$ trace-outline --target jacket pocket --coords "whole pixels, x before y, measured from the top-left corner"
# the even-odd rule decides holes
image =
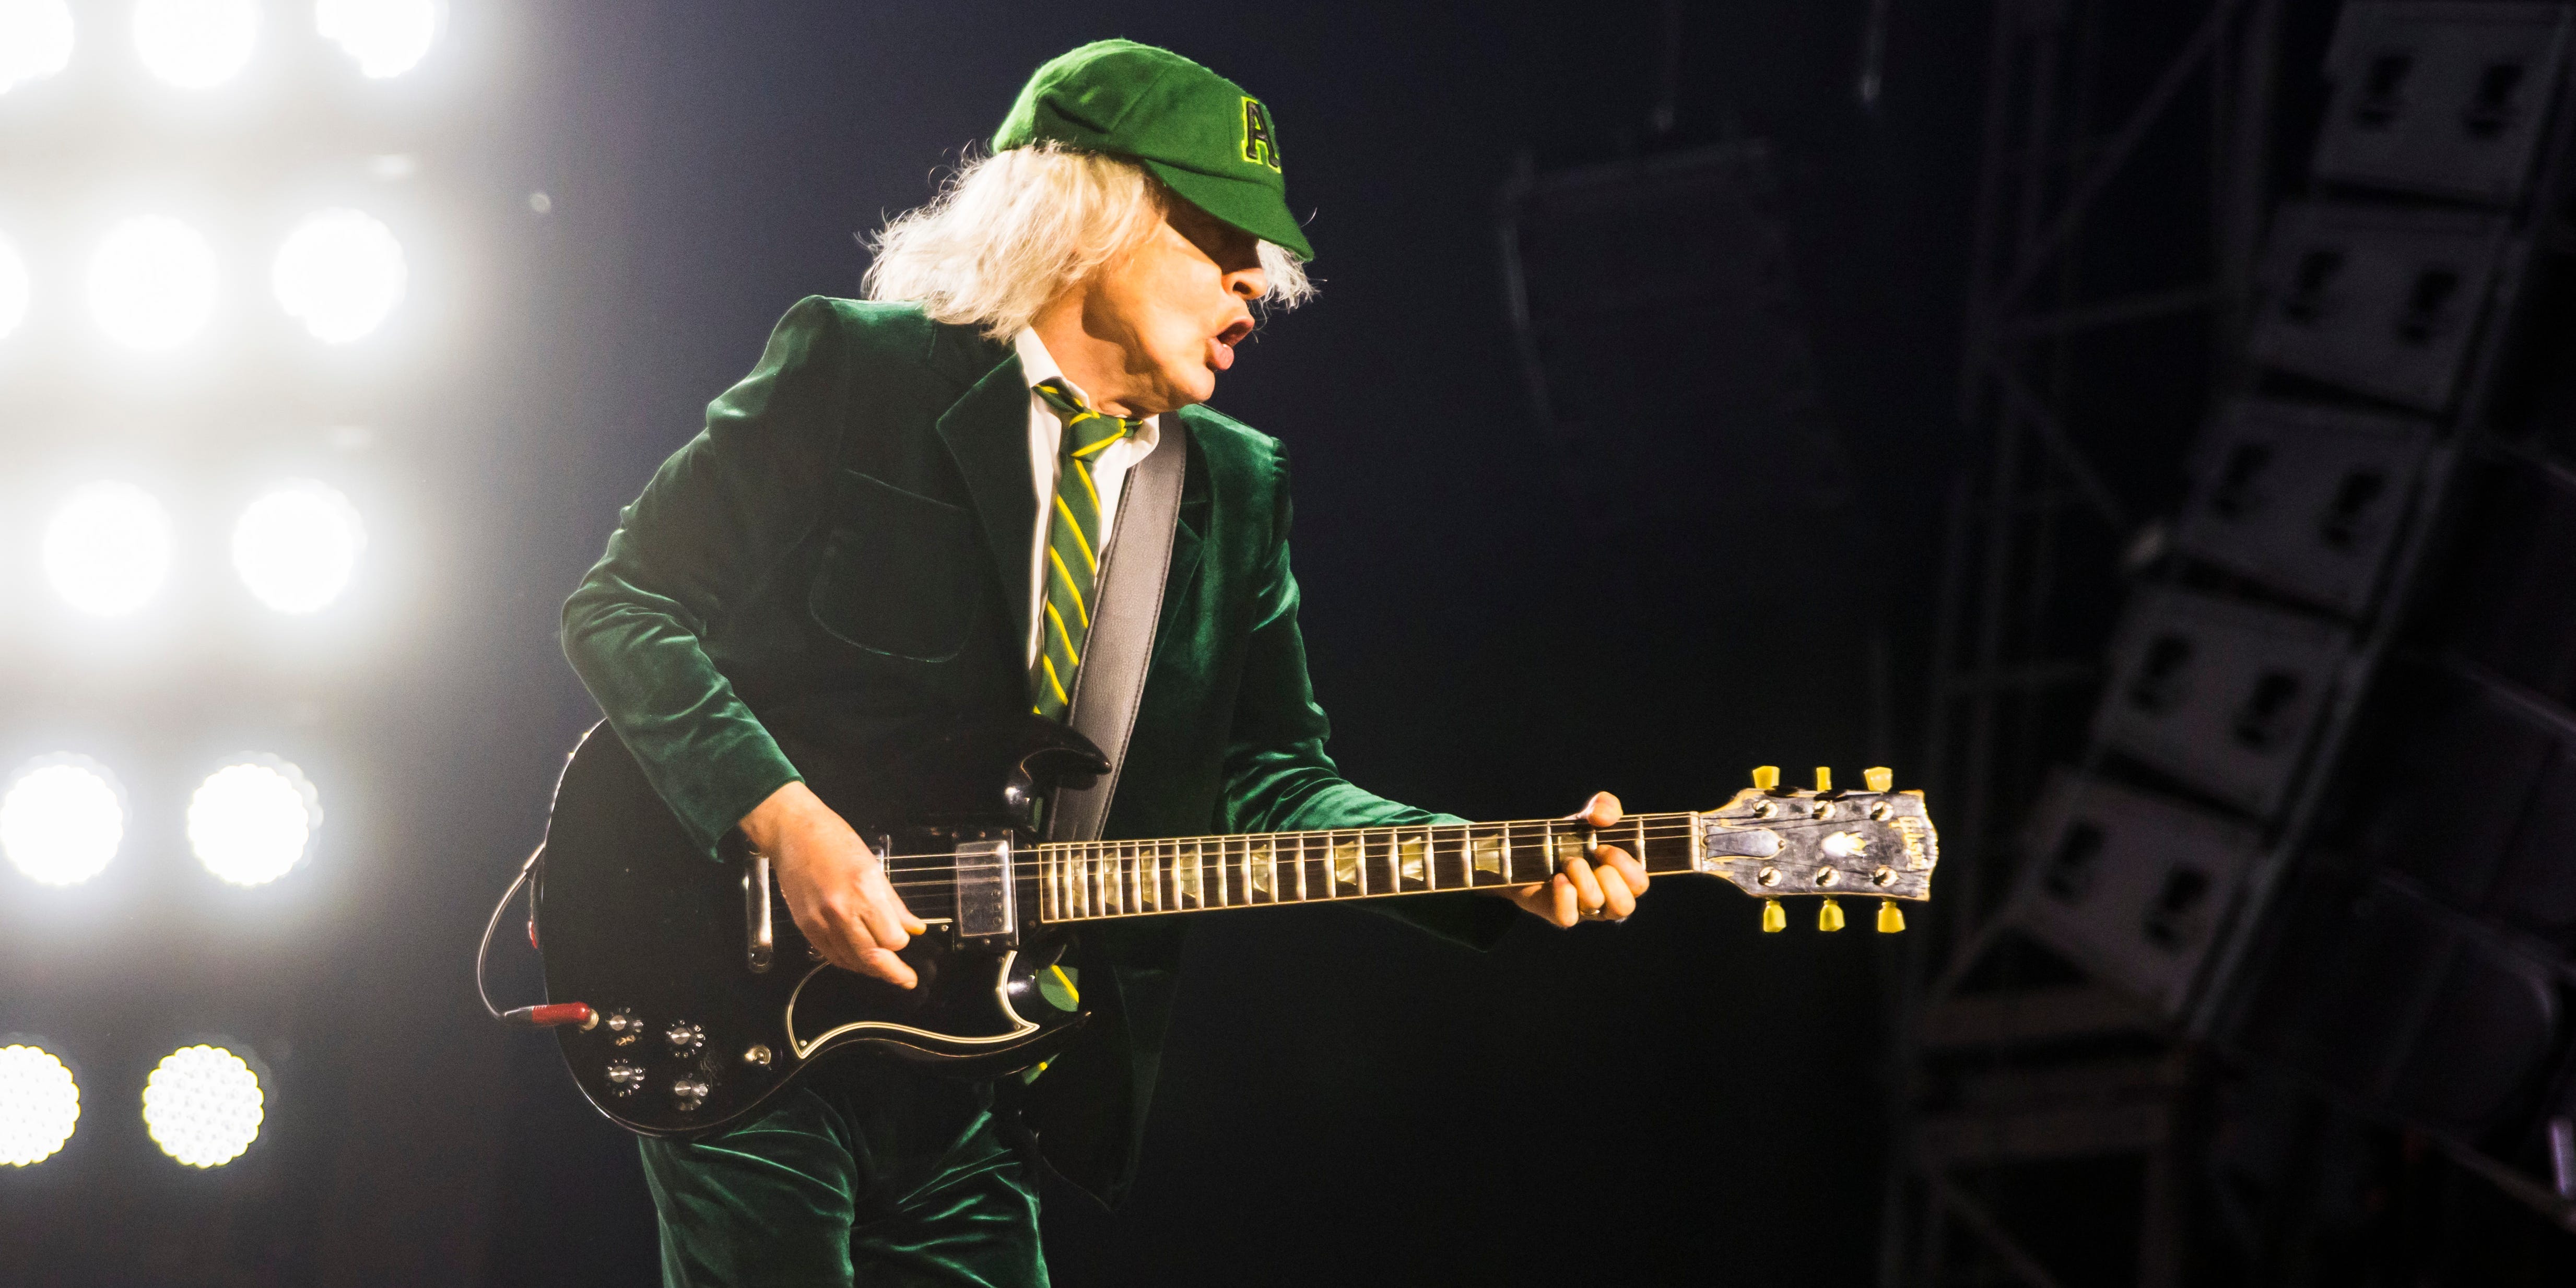
[[[832,524],[808,594],[808,612],[826,633],[859,649],[911,661],[940,662],[955,656],[963,647],[975,616],[976,582],[972,572],[977,551],[973,521],[964,509],[904,490],[844,468],[836,472]]]

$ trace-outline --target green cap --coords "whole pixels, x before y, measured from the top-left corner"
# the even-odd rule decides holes
[[[1224,222],[1310,260],[1314,254],[1286,203],[1277,131],[1266,106],[1236,85],[1191,60],[1157,47],[1116,39],[1090,43],[1050,60],[1035,72],[990,142],[995,153],[1044,141],[1135,159],[1183,198]]]

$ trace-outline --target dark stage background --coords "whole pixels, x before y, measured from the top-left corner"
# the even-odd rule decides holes
[[[1872,724],[1860,649],[1729,607],[1726,551],[1579,523],[1519,386],[1494,233],[1496,195],[1524,151],[1544,169],[1646,148],[1663,10],[1653,3],[1252,5],[550,2],[503,15],[460,1],[455,28],[490,64],[457,132],[428,158],[475,228],[456,360],[400,415],[423,495],[430,593],[377,682],[342,706],[372,811],[336,849],[326,947],[284,967],[235,969],[236,987],[291,995],[272,1027],[293,1037],[256,1164],[89,1208],[91,1238],[46,1235],[41,1258],[66,1282],[637,1284],[655,1277],[654,1224],[631,1142],[581,1102],[543,1038],[497,1031],[475,1006],[467,960],[489,903],[539,834],[553,772],[594,711],[555,647],[556,608],[656,463],[695,432],[700,406],[750,367],[773,320],[804,294],[854,294],[866,257],[853,236],[927,197],[939,166],[989,130],[1035,64],[1082,41],[1118,34],[1183,50],[1263,95],[1282,123],[1292,202],[1311,211],[1323,297],[1250,343],[1215,404],[1293,447],[1308,647],[1345,771],[1384,795],[1477,817],[1561,812],[1602,786],[1642,809],[1712,806],[1757,763],[1858,769],[1909,731]],[[1114,1218],[1053,1192],[1045,1222],[1060,1284],[1861,1283],[1875,1272],[1895,943],[1868,933],[1759,935],[1755,904],[1722,887],[1673,880],[1625,927],[1521,928],[1492,955],[1458,953],[1380,919],[1333,910],[1209,919],[1196,935],[1136,1199]],[[1740,135],[1770,139],[1821,389],[1877,535],[1835,592],[1876,597],[1895,630],[1893,711],[1914,712],[1942,480],[1962,453],[1952,391],[1984,14],[1961,6],[1897,5],[1876,109],[1854,95],[1865,4],[1685,5],[1674,147]],[[24,1189],[70,1221],[92,1200],[31,1177]],[[98,1122],[124,1114],[122,1090],[99,1092]],[[527,995],[534,973],[514,962],[499,979]],[[87,1193],[124,1192],[93,1164]]]

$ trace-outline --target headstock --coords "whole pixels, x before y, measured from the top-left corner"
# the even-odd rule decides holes
[[[1921,791],[1893,791],[1892,771],[1882,767],[1864,770],[1864,791],[1835,790],[1829,767],[1818,767],[1813,789],[1782,787],[1778,767],[1755,768],[1752,785],[1719,809],[1698,814],[1698,870],[1730,880],[1747,894],[1763,899],[1763,929],[1769,933],[1785,929],[1787,917],[1779,898],[1791,895],[1823,895],[1818,929],[1835,932],[1845,925],[1839,897],[1878,898],[1877,929],[1890,934],[1905,927],[1896,900],[1928,900],[1930,878],[1938,858],[1937,832],[1927,814]]]

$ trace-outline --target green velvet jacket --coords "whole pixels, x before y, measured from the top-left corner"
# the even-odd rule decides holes
[[[762,719],[771,706],[829,710],[832,724],[880,744],[1026,708],[1033,490],[1027,446],[1029,393],[1015,352],[966,328],[931,322],[914,306],[811,297],[788,311],[752,373],[709,405],[705,430],[668,459],[622,516],[602,558],[564,605],[563,645],[576,670],[683,826],[708,847],[797,772]],[[1116,838],[1365,826],[1447,819],[1380,798],[1344,781],[1324,749],[1329,724],[1310,689],[1289,555],[1288,469],[1282,444],[1202,406],[1167,417],[1160,450],[1188,452],[1186,479],[1152,663],[1105,835]],[[1110,1204],[1129,1184],[1174,990],[1184,917],[1091,929],[1077,953],[1092,1024],[1028,1091],[1025,1113],[1057,1171]],[[1402,901],[1388,911],[1461,942],[1491,943],[1514,915],[1499,899],[1434,897]]]

